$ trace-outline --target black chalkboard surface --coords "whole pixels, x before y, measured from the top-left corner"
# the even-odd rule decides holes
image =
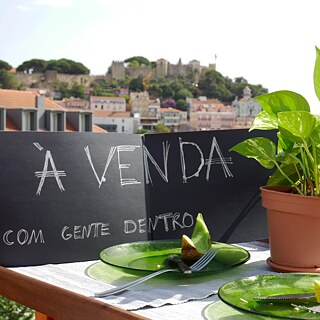
[[[146,189],[149,219],[151,221],[166,220],[167,228],[158,229],[150,228],[154,239],[179,238],[185,233],[190,235],[192,228],[187,228],[192,224],[199,211],[203,214],[213,240],[231,243],[234,242],[249,241],[268,238],[267,232],[265,210],[261,207],[259,187],[265,184],[271,172],[263,168],[254,160],[243,157],[234,152],[228,152],[231,147],[243,140],[256,135],[267,137],[275,141],[275,132],[267,131],[258,132],[254,131],[249,133],[247,129],[234,130],[176,133],[172,134],[144,135],[144,143],[147,154],[145,158],[146,177],[150,177],[146,182]]]
[[[267,238],[265,215],[259,200],[259,187],[265,183],[270,172],[262,168],[255,162],[228,151],[233,145],[254,134],[244,130],[193,132],[144,135],[98,134],[92,133],[0,132],[0,203],[1,207],[0,242],[0,265],[12,266],[67,262],[98,259],[100,250],[115,244],[143,240],[180,238],[182,234],[191,234],[197,213],[202,212],[214,241],[235,242]],[[265,131],[258,134],[275,139],[275,133]]]
[[[106,247],[117,243],[141,240],[146,240],[147,234],[127,232],[125,225],[127,221],[134,221],[146,216],[141,136],[137,135],[117,135],[86,133],[42,133],[20,132],[15,133],[4,132],[0,134],[0,202],[1,206],[0,247],[0,264],[7,266],[28,265],[98,259],[99,252]]]

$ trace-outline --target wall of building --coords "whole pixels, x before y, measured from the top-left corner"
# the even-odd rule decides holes
[[[138,122],[137,124],[137,119],[132,117],[128,118],[114,117],[98,117],[94,116],[93,118],[93,122],[97,125],[102,125],[103,129],[105,124],[106,125],[116,125],[116,132],[119,133],[123,133],[132,134],[136,132],[138,128],[139,124]]]

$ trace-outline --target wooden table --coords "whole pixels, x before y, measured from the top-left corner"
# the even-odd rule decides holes
[[[148,319],[143,317],[107,304],[72,292],[27,276],[21,274],[0,266],[0,294],[8,298],[40,312],[37,316],[37,319],[76,320],[84,320],[93,319],[97,320],[102,319],[122,320],[127,319],[129,320]]]
[[[72,288],[73,279],[69,278],[78,272],[86,279],[86,285],[85,290],[90,289],[89,291],[94,290],[91,287],[93,279],[87,278],[81,267],[76,271],[75,265],[82,266],[91,265],[91,261],[72,264],[67,266],[59,265],[47,265],[59,273],[53,273],[49,280],[46,273],[40,275],[46,266],[39,266],[23,268],[10,268],[0,267],[0,294],[8,298],[37,311],[37,320],[47,320],[51,319],[60,320],[87,320],[92,319],[96,320],[103,319],[121,320],[126,319],[176,319],[185,317],[185,319],[199,319],[204,308],[213,302],[219,300],[216,294],[209,298],[196,301],[190,301],[180,304],[167,304],[156,308],[152,307],[140,309],[135,311],[128,311],[121,309],[122,303],[116,306],[109,304],[105,301],[93,298],[88,295],[81,294]],[[241,268],[234,269],[235,273],[231,272],[225,272],[225,275],[222,274],[210,276],[210,283],[204,282],[203,285],[208,285],[211,291],[212,285],[216,286],[215,290],[219,288],[218,281],[224,283],[239,277],[250,276],[265,273],[274,273],[267,265],[265,261],[269,254],[268,248],[259,244],[251,244],[246,244],[251,256],[250,260]],[[59,280],[62,268],[65,268],[72,273],[67,273]],[[173,287],[173,296],[177,290]],[[98,286],[103,285],[103,283],[97,282]],[[141,297],[137,296],[137,300],[140,301]],[[64,280],[62,285],[61,279]]]

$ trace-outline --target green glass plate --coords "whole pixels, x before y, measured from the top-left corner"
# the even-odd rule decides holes
[[[157,240],[153,241],[148,241],[127,243],[113,246],[105,249],[100,253],[100,259],[104,262],[119,267],[137,270],[152,271],[169,268],[173,267],[167,262],[167,257],[172,254],[176,254],[180,255],[181,251],[181,240]],[[202,271],[212,271],[221,270],[244,263],[251,257],[248,251],[238,246],[216,242],[212,242],[212,248],[218,252],[215,257]]]
[[[313,273],[292,273],[288,274],[266,275],[254,276],[240,279],[227,283],[220,287],[218,294],[221,300],[227,304],[240,310],[260,315],[291,319],[320,319],[320,313],[315,313],[296,306],[298,305],[288,302],[259,302],[254,299],[259,295],[266,296],[284,294],[302,293],[313,292],[313,283],[315,279],[320,280],[320,275]],[[302,306],[309,307],[317,305],[316,299],[298,304]]]
[[[204,319],[209,320],[265,320],[269,320],[276,319],[273,317],[264,316],[253,314],[249,314],[248,312],[244,312],[236,309],[228,305],[221,301],[217,301],[208,305],[204,310],[202,314]]]

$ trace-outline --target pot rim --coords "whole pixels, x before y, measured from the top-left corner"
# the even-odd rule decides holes
[[[312,196],[308,196],[292,193],[292,188],[287,186],[287,187],[272,187],[261,187],[262,205],[264,208],[274,210],[278,212],[283,212],[295,214],[300,214],[306,216],[320,217],[320,197]]]

